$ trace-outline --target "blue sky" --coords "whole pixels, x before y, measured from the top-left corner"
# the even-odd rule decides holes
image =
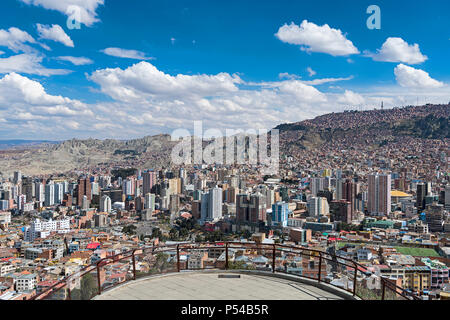
[[[270,128],[280,123],[303,120],[328,112],[359,108],[372,109],[383,103],[388,107],[430,102],[443,103],[450,101],[450,65],[447,60],[450,55],[450,3],[445,0],[416,1],[412,3],[405,1],[243,1],[45,0],[2,0],[0,17],[0,139],[25,138],[48,139],[89,138],[129,138],[161,133],[170,133],[177,128],[193,129],[193,120],[203,120],[205,128],[243,128]],[[368,30],[366,23],[369,16],[365,10],[374,3],[381,8],[381,30]],[[67,9],[73,4],[82,12],[80,29],[69,29],[67,25]],[[75,65],[66,57],[88,59],[90,64]]]

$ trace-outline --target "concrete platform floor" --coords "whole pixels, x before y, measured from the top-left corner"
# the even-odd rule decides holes
[[[95,300],[343,300],[343,298],[311,285],[285,279],[260,275],[240,274],[240,278],[218,278],[223,273],[183,272],[163,276],[159,276],[130,282],[118,287],[105,292],[101,295],[96,297]]]

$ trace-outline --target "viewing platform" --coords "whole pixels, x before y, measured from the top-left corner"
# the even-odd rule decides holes
[[[276,275],[254,272],[229,272],[225,273],[221,271],[210,272],[206,271],[200,272],[194,271],[158,276],[154,276],[125,284],[107,291],[98,296],[93,300],[335,300],[354,299],[352,295],[344,291],[331,287],[322,289],[315,285],[299,281],[298,277]]]

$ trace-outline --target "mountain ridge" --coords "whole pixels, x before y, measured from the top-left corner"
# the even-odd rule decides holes
[[[330,113],[315,118],[288,124],[281,124],[274,128],[280,130],[280,154],[296,153],[300,150],[315,150],[330,144],[346,144],[350,147],[362,144],[380,145],[394,143],[401,137],[407,137],[413,139],[449,139],[449,129],[450,105],[428,105],[422,106],[406,107],[383,110],[349,111],[338,113]],[[105,139],[76,139],[66,140],[56,144],[46,143],[34,147],[17,148],[10,150],[0,150],[0,170],[4,175],[20,169],[23,173],[32,175],[51,174],[97,167],[121,167],[152,168],[170,165],[170,156],[173,146],[178,142],[172,142],[169,134],[160,134],[153,136],[145,136],[141,138],[127,140]]]

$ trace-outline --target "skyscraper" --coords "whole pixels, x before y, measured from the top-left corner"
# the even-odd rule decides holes
[[[77,205],[81,207],[83,204],[83,196],[86,196],[88,202],[92,200],[91,188],[91,184],[89,179],[85,178],[86,179],[80,179],[79,178],[76,192],[77,196]]]
[[[342,199],[338,199],[341,200],[345,200],[351,203],[350,209],[351,209],[352,218],[356,209],[356,203],[357,189],[357,184],[351,180],[347,179],[342,185]]]
[[[156,172],[152,171],[147,171],[143,173],[143,194],[144,196],[149,193],[151,193],[151,191],[153,187],[156,183]]]
[[[37,201],[41,203],[45,201],[45,189],[44,185],[40,182],[37,182],[35,185],[35,196]]]
[[[54,202],[57,204],[61,204],[63,200],[64,190],[64,186],[62,183],[58,183],[54,185]]]
[[[104,212],[109,213],[111,212],[112,203],[111,205],[111,198],[109,196],[103,195],[100,202],[100,212]]]
[[[322,190],[324,190],[324,186],[325,178],[317,177],[315,177],[311,179],[311,192],[313,197],[317,196],[317,193]]]
[[[156,198],[155,194],[148,193],[145,197],[145,209],[151,210],[151,212],[155,211],[155,208]]]
[[[368,210],[371,215],[381,216],[385,215],[389,215],[391,211],[391,178],[390,174],[384,175],[374,174],[376,175],[369,175],[368,180]]]
[[[445,209],[449,211],[450,211],[450,185],[447,185],[445,188],[445,199],[444,201],[445,205]]]
[[[311,197],[308,201],[307,203],[309,215],[311,217],[315,217],[324,216],[329,214],[329,207],[327,199],[322,197]]]
[[[237,195],[236,202],[236,220],[241,223],[251,223],[255,224],[261,222],[265,222],[266,220],[267,203],[266,198],[263,194],[258,193],[250,195],[246,194],[241,194]]]
[[[45,206],[52,206],[54,205],[55,193],[55,188],[54,184],[50,183],[52,184],[46,184],[45,187]]]
[[[222,217],[222,201],[223,189],[216,187],[211,189],[207,193],[203,193],[201,199],[201,220],[206,221],[216,221]]]
[[[419,212],[424,210],[426,206],[425,201],[426,196],[431,192],[431,184],[429,183],[418,183],[416,187],[416,206]]]
[[[275,226],[285,227],[287,226],[289,209],[288,208],[288,204],[284,202],[277,202],[272,205],[272,225]]]

